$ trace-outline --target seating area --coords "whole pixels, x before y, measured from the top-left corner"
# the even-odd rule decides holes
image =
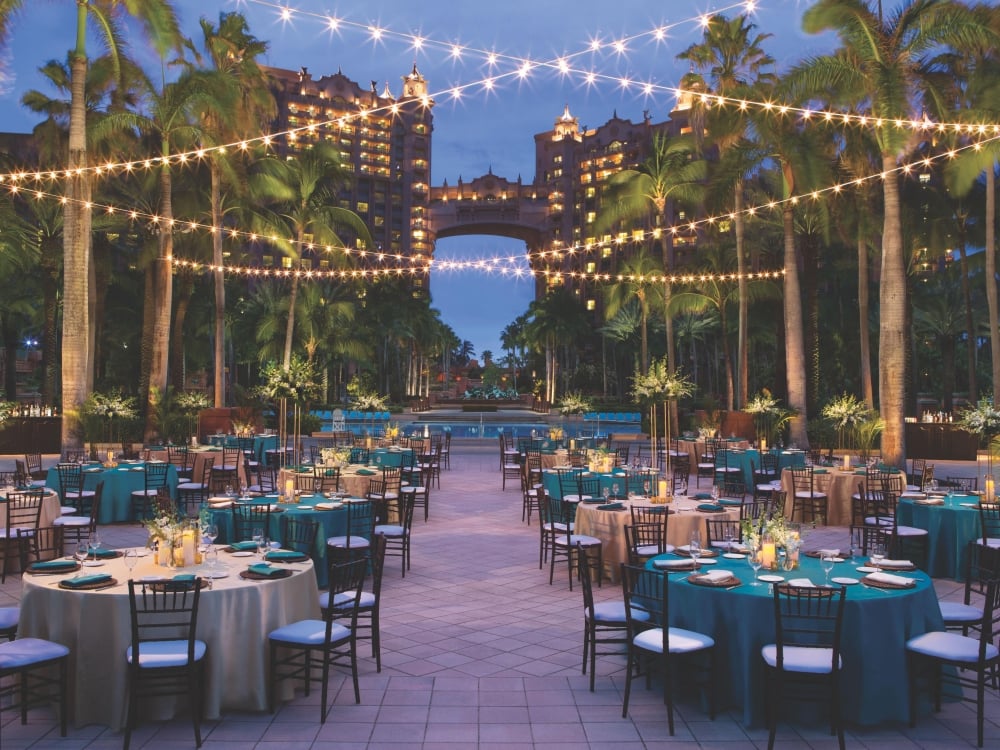
[[[222,710],[200,722],[204,746],[282,742],[302,747],[476,747],[660,747],[673,740],[687,747],[763,747],[769,733],[764,723],[748,726],[739,712],[719,702],[714,721],[707,710],[709,694],[702,686],[679,684],[673,695],[674,737],[669,736],[661,682],[646,690],[645,675],[633,678],[627,718],[620,716],[626,679],[624,646],[602,642],[592,667],[588,653],[585,675],[581,668],[585,618],[583,586],[568,587],[566,562],[560,560],[553,584],[537,564],[538,528],[519,522],[523,500],[518,493],[502,490],[495,443],[488,446],[453,445],[453,468],[435,494],[434,514],[413,528],[412,566],[403,580],[398,560],[386,565],[381,587],[380,626],[381,673],[367,643],[357,649],[360,702],[356,704],[350,669],[331,668],[326,724],[321,724],[318,685],[305,697],[300,686],[292,700],[277,701],[275,713]],[[844,724],[846,747],[887,746],[976,747],[976,705],[944,700],[939,714],[927,702],[912,730],[905,721],[864,726],[848,721]],[[150,749],[193,745],[191,717],[181,700],[176,716],[164,721],[140,716],[131,744]],[[27,725],[21,726],[16,712],[0,714],[4,743],[14,747],[57,742],[59,726],[54,710],[46,707],[29,710]],[[782,706],[777,715],[777,746],[830,748],[829,717],[822,711],[811,721],[800,721]],[[101,726],[75,727],[71,718],[65,747],[120,746],[123,734]],[[146,531],[132,523],[101,525],[102,541],[110,548],[144,543]],[[1000,741],[1000,703],[995,689],[986,686],[984,747]],[[843,548],[849,532],[844,526],[818,528],[811,544]],[[594,605],[622,603],[622,587],[593,582]],[[934,585],[939,598],[962,602],[965,583],[939,578]],[[0,586],[0,606],[17,606],[22,585],[19,574]],[[893,679],[906,702],[906,679]],[[510,604],[516,600],[520,615],[512,618]],[[202,591],[203,604],[218,592]]]

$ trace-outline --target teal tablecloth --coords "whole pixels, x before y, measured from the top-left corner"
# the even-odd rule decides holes
[[[319,502],[332,502],[321,495],[306,495],[299,498],[299,506],[308,506],[308,510],[294,505],[283,504],[279,512],[272,511],[269,518],[268,536],[273,541],[281,541],[281,520],[282,516],[301,517],[320,521],[320,526],[312,555],[318,584],[325,587],[327,581],[326,558],[326,539],[331,536],[342,535],[346,532],[347,514],[344,506],[334,510],[321,510],[311,509]],[[237,540],[233,539],[234,529],[231,508],[210,509],[211,521],[217,525],[219,532],[216,543],[230,543]],[[279,498],[275,495],[256,499],[255,502],[271,504],[277,504]]]
[[[841,682],[842,709],[845,722],[869,726],[889,721],[904,722],[908,720],[905,641],[927,631],[944,629],[932,582],[920,571],[902,574],[919,580],[913,590],[874,590],[856,584],[847,587],[842,639],[844,667]],[[746,726],[765,725],[764,685],[765,674],[760,647],[775,640],[773,599],[767,584],[752,587],[753,572],[745,562],[720,558],[714,569],[729,568],[744,584],[731,590],[701,586],[686,581],[687,573],[671,573],[668,582],[670,625],[705,633],[715,638],[717,651],[717,710],[737,707]],[[800,570],[781,574],[787,578],[809,578],[815,583],[822,583],[825,577],[818,560],[803,557]],[[832,576],[862,578],[850,562],[836,564]]]
[[[615,494],[614,489],[617,484],[619,495],[631,493],[636,494],[641,494],[645,492],[645,483],[650,483],[650,493],[655,494],[656,490],[656,474],[642,470],[638,472],[622,468],[613,472],[598,474],[601,490],[608,489],[611,495]],[[543,475],[543,485],[547,493],[555,499],[562,499],[563,493],[560,485],[558,472],[554,470],[544,470]],[[573,489],[572,494],[577,490]]]
[[[122,464],[115,468],[106,469],[97,465],[85,465],[83,472],[85,490],[94,490],[99,482],[104,482],[101,505],[98,521],[102,524],[132,520],[131,492],[145,488],[145,463]],[[167,482],[172,496],[176,501],[178,479],[175,466],[169,465],[167,473]],[[47,471],[46,486],[60,493],[60,484],[57,469],[53,466]]]
[[[265,463],[265,454],[267,450],[276,450],[278,447],[278,434],[272,435],[253,436],[253,450],[256,462]],[[219,434],[207,436],[210,444],[217,447],[227,447],[231,448],[238,447],[238,442],[236,436],[230,435],[222,435]]]
[[[741,471],[741,476],[749,492],[753,491],[754,484],[753,477],[753,469],[760,471],[762,466],[759,449],[746,449],[744,450],[730,450],[726,453],[729,467],[738,467]],[[789,451],[772,450],[768,452],[778,457],[778,472],[775,479],[780,481],[782,469],[791,468],[804,466],[805,454],[800,451]],[[721,465],[721,460],[717,460],[717,465]]]
[[[928,571],[932,576],[963,580],[968,552],[967,543],[982,536],[981,520],[978,508],[967,506],[978,504],[979,496],[949,495],[942,498],[945,505],[924,505],[907,498],[900,498],[897,507],[897,520],[900,525],[917,527],[928,530]]]

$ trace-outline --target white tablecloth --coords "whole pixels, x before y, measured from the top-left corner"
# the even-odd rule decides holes
[[[278,580],[244,580],[237,575],[257,558],[237,558],[219,551],[220,563],[230,575],[213,581],[213,588],[201,591],[197,636],[208,643],[204,691],[204,718],[217,719],[223,710],[267,710],[267,634],[276,628],[301,619],[319,617],[318,592],[311,562],[287,566],[295,571],[291,577]],[[127,583],[129,572],[120,558],[106,561],[101,568],[84,568],[84,573],[107,572],[119,581],[119,586],[101,591],[72,591],[59,588],[56,583],[66,576],[24,574],[19,636],[45,638],[69,646],[70,719],[76,727],[99,723],[119,731],[125,724],[126,673],[125,652],[130,643],[129,606]],[[142,558],[132,574],[134,578],[152,574],[199,573],[200,567],[172,570],[156,566],[152,555]],[[178,705],[186,707],[186,699],[160,699],[147,709],[143,718],[170,718]],[[281,685],[283,698],[291,697],[293,683],[287,680]]]

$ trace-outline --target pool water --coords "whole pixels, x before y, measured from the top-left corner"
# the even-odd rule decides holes
[[[514,438],[537,436],[546,437],[551,425],[540,422],[536,423],[468,422],[417,422],[404,427],[404,435],[412,437],[423,435],[426,427],[429,433],[451,432],[453,438],[497,438],[501,431],[505,434],[512,434]],[[560,425],[564,430],[567,437],[594,436],[594,425],[583,424],[579,425]],[[611,432],[620,433],[639,433],[639,424],[615,424]],[[606,434],[609,430],[605,430],[600,434]]]

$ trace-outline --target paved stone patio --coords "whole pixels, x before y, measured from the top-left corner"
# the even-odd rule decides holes
[[[474,444],[452,444],[452,469],[443,472],[442,489],[432,492],[430,522],[414,521],[412,570],[401,580],[398,557],[387,559],[382,606],[383,672],[377,675],[365,643],[361,644],[361,705],[355,705],[349,679],[338,673],[331,680],[332,710],[325,726],[318,724],[318,691],[280,706],[276,713],[230,713],[203,726],[204,748],[312,750],[379,748],[564,748],[604,750],[721,748],[727,750],[766,747],[767,732],[761,727],[747,728],[725,711],[711,721],[694,699],[678,698],[676,736],[669,737],[660,693],[635,684],[628,719],[620,718],[625,657],[597,657],[597,692],[588,691],[588,678],[580,674],[582,647],[582,601],[579,589],[569,592],[564,575],[548,585],[548,570],[538,571],[538,528],[522,524],[519,488],[502,489],[494,441]],[[975,713],[972,704],[950,703],[938,715],[922,715],[915,730],[903,724],[848,728],[847,747],[884,750],[974,747]],[[3,713],[2,742],[4,748],[121,748],[121,734],[101,726],[71,727],[67,738],[60,738],[52,710],[33,710],[25,727],[13,712]],[[133,748],[164,750],[194,747],[189,718],[181,716],[166,723],[143,723],[133,735]],[[837,745],[824,726],[780,725],[777,747],[831,749]],[[102,538],[110,547],[144,544],[146,532],[136,525],[102,526]],[[1000,747],[1000,702],[995,691],[987,691],[986,747]],[[829,528],[815,534],[815,543],[844,547],[847,529]],[[0,589],[0,606],[18,603],[21,579],[14,575]],[[974,463],[950,465],[945,474],[972,476],[977,472]],[[961,588],[953,581],[938,581],[939,596],[960,596]],[[594,592],[599,600],[621,598],[620,588],[607,584]]]

